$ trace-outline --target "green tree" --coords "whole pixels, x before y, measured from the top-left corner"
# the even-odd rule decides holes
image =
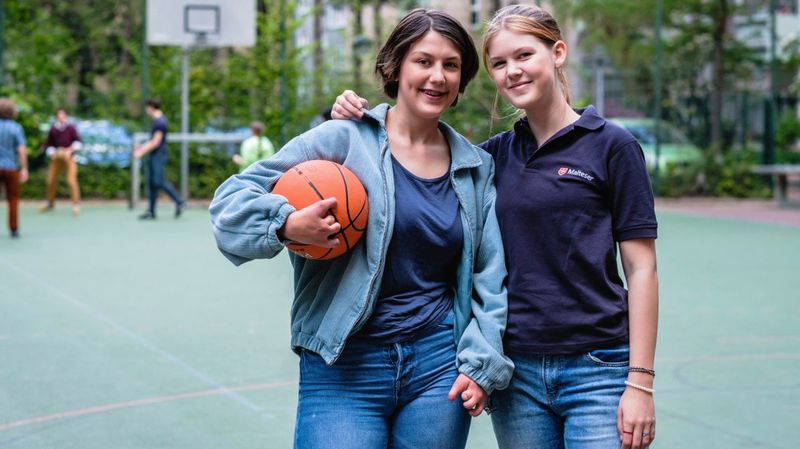
[[[317,109],[321,109],[325,106],[323,96],[323,74],[324,60],[323,37],[323,24],[324,4],[323,0],[314,0],[313,13],[313,71],[314,75],[313,90],[313,95],[315,99],[315,105]]]
[[[722,104],[727,92],[740,88],[741,81],[751,79],[759,58],[745,43],[736,39],[728,26],[734,16],[746,13],[745,7],[754,8],[754,4],[733,4],[726,0],[664,0],[664,48],[662,66],[664,68],[662,98],[665,114],[673,114],[686,119],[697,114],[685,100],[695,98],[711,98],[707,136],[700,143],[711,142],[715,148],[723,148]],[[622,74],[624,91],[636,93],[627,97],[627,105],[648,114],[652,109],[653,93],[654,21],[655,0],[632,2],[625,0],[568,0],[561,5],[559,13],[582,23],[581,46],[585,48],[602,47]]]
[[[15,1],[6,1],[6,31],[5,39],[6,45],[5,60],[6,80],[5,89],[26,100],[33,110],[51,109],[51,105],[66,102],[67,92],[60,88],[71,75],[71,61],[68,57],[69,51],[75,48],[75,43],[67,27],[55,19],[51,9],[43,8],[35,2]]]

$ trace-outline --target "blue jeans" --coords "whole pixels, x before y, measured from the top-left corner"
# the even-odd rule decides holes
[[[164,190],[176,204],[181,204],[183,200],[170,182],[165,179],[165,168],[167,161],[167,156],[159,154],[151,154],[148,158],[148,176],[149,204],[148,209],[151,213],[155,214],[157,198],[160,190]]]
[[[505,390],[493,392],[490,402],[492,423],[500,449],[619,449],[621,441],[617,429],[617,410],[620,398],[625,388],[629,355],[628,344],[618,347],[593,351],[583,354],[559,356],[522,354],[507,351],[507,355],[515,362],[515,369],[510,386]]]
[[[455,365],[455,347],[451,312],[445,320],[429,333],[410,342],[382,345],[364,340],[353,339],[349,341],[342,355],[332,366],[328,366],[316,353],[305,351],[301,352],[299,398],[295,435],[295,449],[414,449],[425,448],[448,449],[464,449],[471,420],[460,399],[450,402],[447,395],[458,374]]]

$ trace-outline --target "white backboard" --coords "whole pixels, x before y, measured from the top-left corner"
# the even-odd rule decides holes
[[[149,45],[165,45],[188,46],[199,45],[216,47],[235,46],[254,46],[256,34],[255,26],[256,0],[147,0],[147,41]]]

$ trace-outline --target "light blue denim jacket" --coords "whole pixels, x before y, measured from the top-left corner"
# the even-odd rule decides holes
[[[360,328],[371,314],[379,293],[385,259],[393,230],[395,207],[394,186],[385,120],[389,105],[383,104],[369,111],[361,121],[328,121],[293,139],[271,158],[254,164],[245,171],[226,180],[217,190],[210,206],[213,230],[219,249],[234,264],[239,265],[253,259],[274,257],[285,247],[277,233],[294,209],[283,196],[269,193],[278,179],[290,167],[307,160],[322,159],[335,161],[351,169],[363,183],[368,194],[369,208],[367,230],[361,241],[347,254],[328,261],[314,261],[289,253],[294,269],[295,296],[291,310],[292,347],[297,352],[301,347],[317,353],[329,364],[333,364],[341,354],[348,337]],[[458,370],[477,382],[488,392],[507,387],[514,365],[502,352],[502,342],[507,316],[506,272],[501,237],[495,213],[496,192],[493,183],[494,166],[490,156],[473,145],[447,125],[441,122],[439,126],[451,147],[450,179],[459,201],[464,233],[463,253],[458,268],[454,303]]]

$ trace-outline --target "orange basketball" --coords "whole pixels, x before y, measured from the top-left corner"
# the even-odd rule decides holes
[[[368,214],[368,203],[366,191],[357,176],[347,168],[337,163],[323,160],[310,160],[296,165],[283,174],[273,188],[272,193],[284,196],[295,209],[299,210],[325,198],[335,197],[338,203],[330,212],[341,225],[341,231],[336,234],[340,244],[337,248],[333,249],[294,242],[287,244],[287,248],[293,252],[308,259],[319,260],[332,259],[345,253],[355,246],[366,229]]]

